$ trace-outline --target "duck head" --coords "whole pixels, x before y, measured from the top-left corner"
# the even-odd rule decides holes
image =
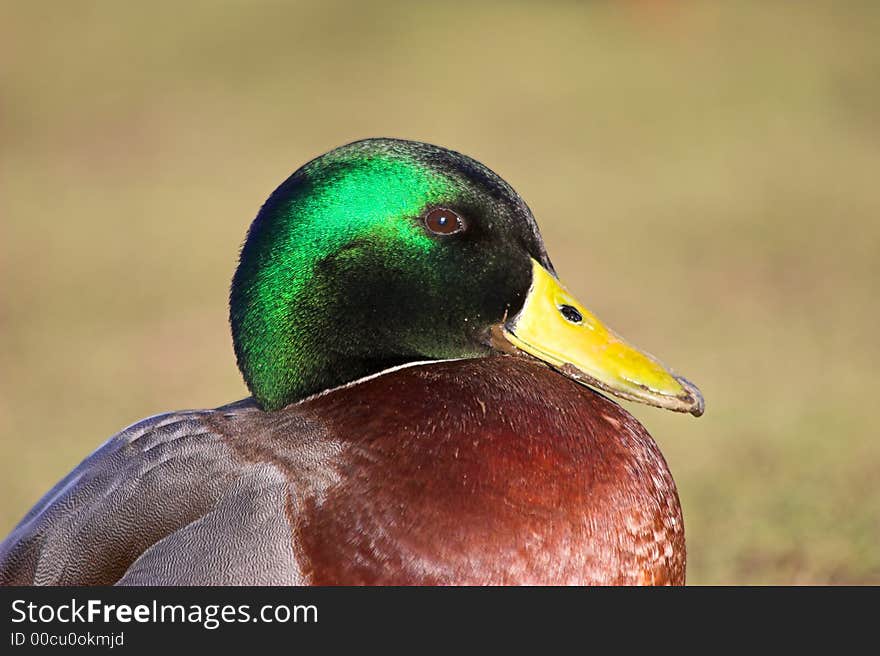
[[[629,400],[696,415],[703,412],[703,400],[697,388],[609,330],[559,283],[530,209],[505,181],[481,164],[459,153],[422,143],[389,139],[369,139],[340,147],[305,164],[274,191],[251,225],[231,287],[230,312],[234,344],[239,366],[256,401],[266,410],[276,410],[306,397],[407,362],[477,357],[500,351],[537,358],[573,380]]]

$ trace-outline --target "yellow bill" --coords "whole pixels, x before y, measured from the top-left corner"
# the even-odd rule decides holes
[[[682,377],[676,375],[651,356],[631,346],[606,327],[565,289],[556,278],[533,259],[533,276],[531,288],[521,311],[502,326],[501,334],[510,345],[547,363],[565,375],[583,384],[597,388],[621,398],[699,416],[704,412],[704,400],[698,388]]]

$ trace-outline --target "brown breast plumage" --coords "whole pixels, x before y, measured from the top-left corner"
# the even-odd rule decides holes
[[[685,546],[681,512],[675,484],[655,443],[638,421],[612,401],[561,376],[542,365],[517,357],[496,356],[482,359],[451,361],[403,368],[312,398],[276,413],[249,412],[221,415],[214,427],[240,455],[251,461],[271,461],[285,472],[290,482],[287,512],[298,562],[307,582],[325,584],[683,584],[685,576]]]

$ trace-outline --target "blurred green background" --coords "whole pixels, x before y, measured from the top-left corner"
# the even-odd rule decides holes
[[[609,324],[701,385],[709,407],[701,420],[629,404],[658,441],[677,480],[685,514],[690,583],[880,583],[880,443],[876,422],[880,267],[880,4],[867,2],[640,2],[589,3],[196,3],[2,2],[0,9],[0,533],[5,534],[42,493],[109,435],[141,417],[172,409],[213,406],[247,395],[235,366],[227,324],[227,288],[247,225],[271,190],[301,163],[337,145],[366,136],[396,136],[438,143],[475,156],[506,178],[532,206],[562,280]]]

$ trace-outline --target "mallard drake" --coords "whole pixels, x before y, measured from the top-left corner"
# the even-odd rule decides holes
[[[638,421],[599,391],[679,412],[703,413],[703,400],[696,387],[613,334],[559,283],[529,207],[505,181],[474,159],[440,147],[402,140],[368,139],[335,149],[298,169],[268,198],[250,227],[231,286],[230,319],[237,362],[252,396],[215,409],[175,412],[145,419],[110,438],[40,500],[0,546],[0,582],[7,584],[682,584],[685,579],[685,541],[677,489],[658,447]]]

